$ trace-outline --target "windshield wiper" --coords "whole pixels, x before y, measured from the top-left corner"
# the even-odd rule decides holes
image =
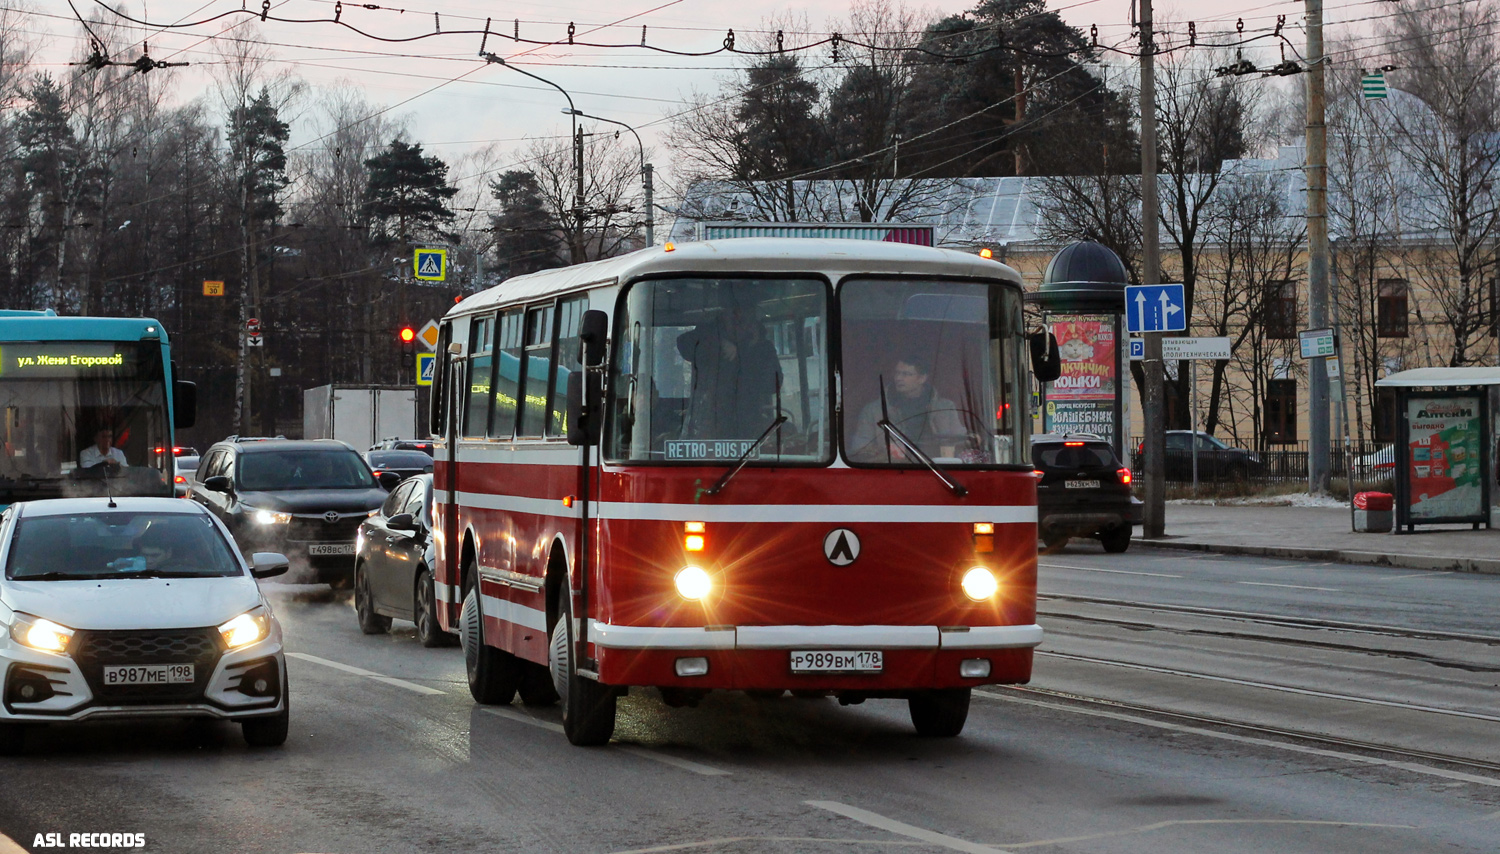
[[[743,452],[732,467],[724,473],[714,486],[707,490],[705,494],[714,495],[719,493],[728,483],[746,464],[750,456],[757,451],[769,436],[790,419],[785,414],[778,414],[756,441]]]
[[[922,450],[890,421],[887,407],[885,389],[882,376],[880,381],[882,417],[876,424],[882,428],[901,445],[905,448],[906,452],[916,458],[951,490],[955,496],[961,498],[967,496],[968,490],[956,481],[942,469]]]
[[[94,575],[82,575],[75,573],[56,571],[49,571],[44,573],[30,574],[10,577],[12,581],[55,580],[97,580],[112,576]]]

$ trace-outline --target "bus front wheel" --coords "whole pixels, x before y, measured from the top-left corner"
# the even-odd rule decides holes
[[[518,689],[521,676],[521,662],[511,653],[485,645],[483,637],[483,623],[477,583],[468,588],[462,605],[460,638],[465,657],[468,684],[473,699],[481,704],[502,705],[511,703]]]
[[[928,691],[911,696],[908,700],[911,719],[918,734],[925,737],[955,737],[961,733],[966,723],[972,691],[967,688]]]
[[[616,719],[616,694],[613,689],[580,675],[574,656],[573,622],[570,597],[564,590],[562,612],[553,628],[549,646],[549,665],[554,685],[561,701],[564,731],[569,741],[576,746],[594,746],[607,744],[612,735]]]

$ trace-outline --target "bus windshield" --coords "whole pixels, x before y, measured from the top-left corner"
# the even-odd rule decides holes
[[[95,495],[172,495],[172,456],[160,342],[49,341],[0,343],[0,415],[0,505],[31,499]]]
[[[823,280],[807,278],[765,279],[682,279],[638,281],[628,292],[617,328],[611,387],[611,432],[606,447],[611,460],[730,465],[746,454],[751,464],[831,462],[832,444],[827,358],[828,287]]]
[[[993,283],[904,279],[845,279],[839,287],[843,449],[852,465],[901,466],[921,465],[885,424],[942,466],[1015,465],[1029,462],[1020,455],[1026,447],[1024,393],[1027,387],[1021,352],[1024,341],[1020,293]]]

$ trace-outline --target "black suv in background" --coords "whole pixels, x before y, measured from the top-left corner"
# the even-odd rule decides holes
[[[1107,442],[1092,434],[1040,434],[1032,437],[1032,460],[1037,478],[1038,532],[1049,550],[1061,549],[1071,537],[1098,538],[1107,552],[1120,553],[1128,549],[1134,526],[1142,522],[1142,504],[1131,495],[1131,471],[1122,465]]]
[[[356,536],[361,522],[378,510],[400,478],[392,473],[377,479],[359,453],[345,443],[332,440],[267,440],[252,442],[225,441],[212,446],[202,458],[190,496],[227,523],[243,553],[274,552],[305,558],[319,579],[337,587],[348,587],[352,580]]]

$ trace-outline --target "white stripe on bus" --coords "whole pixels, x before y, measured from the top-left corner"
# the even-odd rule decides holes
[[[547,632],[545,611],[525,606],[506,600],[486,595],[481,598],[484,617],[497,619],[541,632]]]
[[[964,506],[918,505],[834,505],[812,504],[771,505],[751,504],[732,505],[676,504],[641,502],[594,502],[590,513],[595,518],[613,520],[693,521],[760,523],[962,523],[985,522],[1000,524],[1036,523],[1037,515],[1035,506],[1013,505]],[[460,506],[562,518],[579,518],[580,507],[565,507],[560,500],[466,492],[459,492]]]

